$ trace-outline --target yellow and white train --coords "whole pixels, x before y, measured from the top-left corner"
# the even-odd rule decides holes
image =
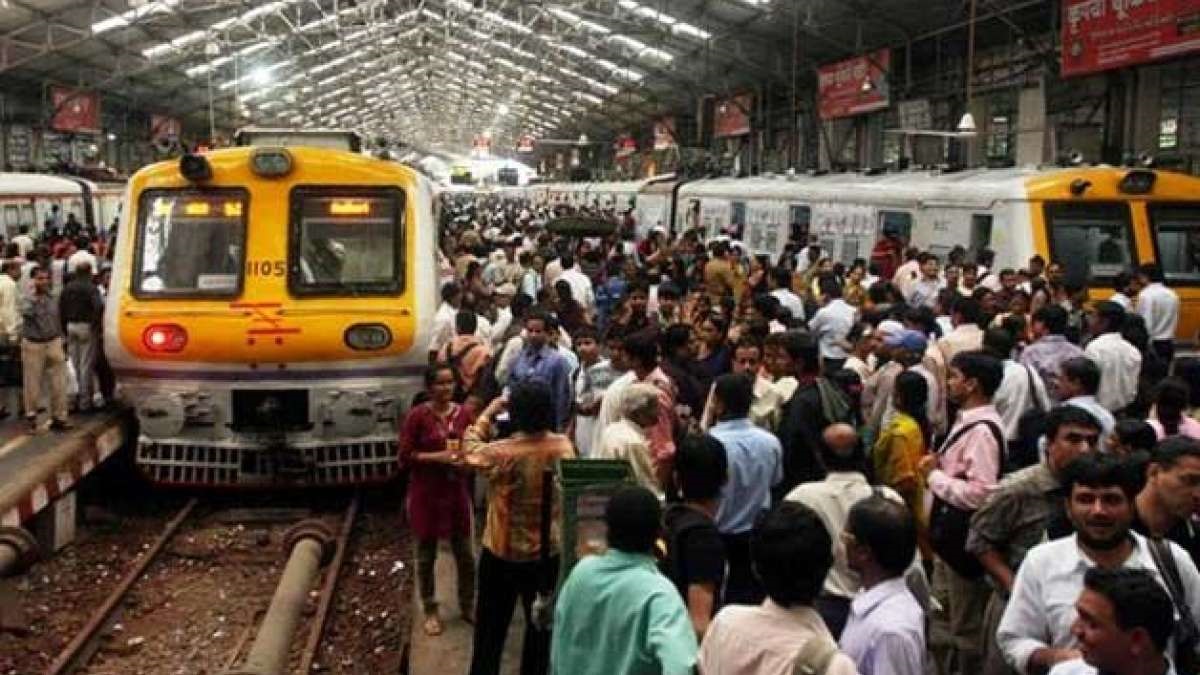
[[[135,409],[140,424],[135,463],[152,483],[173,485],[224,486],[342,485],[383,481],[396,473],[396,421],[420,384],[437,304],[436,244],[431,183],[411,168],[340,149],[272,146],[231,148],[148,166],[130,179],[104,322],[105,351],[118,379],[119,395]]]
[[[698,226],[710,237],[731,225],[738,226],[748,250],[778,258],[795,230],[817,236],[826,255],[844,262],[868,256],[884,225],[892,225],[921,249],[944,254],[959,245],[973,252],[986,247],[996,252],[996,269],[1024,267],[1034,254],[1063,263],[1068,278],[1088,285],[1094,298],[1110,297],[1114,275],[1144,262],[1158,262],[1182,302],[1177,338],[1183,345],[1195,344],[1200,326],[1200,177],[1156,169],[1099,166],[925,171],[721,178],[681,181],[666,176],[639,184],[632,201],[640,232],[658,225],[679,232]],[[552,183],[513,189],[521,196],[543,203],[605,207],[605,197],[628,183]]]

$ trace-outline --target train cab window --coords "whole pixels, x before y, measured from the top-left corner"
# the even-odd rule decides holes
[[[1047,203],[1045,209],[1051,259],[1063,264],[1067,280],[1079,283],[1109,279],[1132,265],[1132,236],[1129,206],[1125,203]]]
[[[290,242],[289,285],[293,293],[335,295],[392,294],[401,290],[404,211],[404,196],[402,191],[392,188],[299,188],[293,191],[291,207],[292,221]]]
[[[243,272],[248,195],[244,189],[213,189],[199,190],[151,190],[143,193],[140,199],[133,292],[136,297],[171,296],[234,296],[240,291]]]
[[[1200,203],[1173,205],[1153,205],[1149,207],[1150,220],[1156,253],[1156,258],[1162,267],[1168,283],[1200,284]]]
[[[906,241],[910,240],[913,223],[913,217],[911,213],[900,211],[879,211],[879,234],[881,235],[884,229],[890,226],[895,227],[899,235]]]

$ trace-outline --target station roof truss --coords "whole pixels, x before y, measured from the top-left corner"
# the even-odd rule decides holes
[[[367,135],[461,150],[479,136],[490,135],[493,147],[512,147],[520,136],[570,138],[584,132],[603,138],[646,126],[656,116],[694,109],[701,96],[729,96],[765,85],[784,92],[811,85],[815,65],[845,58],[879,46],[900,44],[966,23],[966,0],[43,0],[0,0],[0,82],[56,83],[120,97],[141,110],[207,118],[210,106],[218,126],[333,126],[354,128]],[[976,0],[978,13],[1000,15],[1050,0]]]

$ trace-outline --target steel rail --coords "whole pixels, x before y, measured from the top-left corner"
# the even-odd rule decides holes
[[[198,504],[200,500],[193,498],[187,502],[173,518],[135,566],[121,581],[100,607],[91,615],[85,625],[59,654],[46,671],[46,675],[60,675],[72,671],[77,665],[77,661],[86,647],[92,642],[107,623],[113,612],[123,600],[133,586],[155,560]]]
[[[356,493],[346,511],[338,536],[335,555],[326,575],[320,594],[317,610],[311,624],[309,635],[302,653],[298,673],[305,674],[312,672],[312,666],[325,631],[326,624],[347,552],[349,540],[360,508],[360,495]]]

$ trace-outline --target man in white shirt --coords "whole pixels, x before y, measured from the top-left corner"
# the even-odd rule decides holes
[[[921,264],[919,260],[920,252],[914,247],[909,247],[905,252],[905,261],[897,268],[892,280],[904,298],[909,298],[912,286],[921,275]]]
[[[664,494],[662,486],[656,476],[655,462],[646,431],[658,421],[658,390],[655,385],[646,383],[634,383],[625,389],[620,403],[622,418],[608,425],[603,432],[600,445],[593,448],[592,457],[596,459],[624,460],[630,463],[634,482],[650,491],[661,500]]]
[[[87,262],[92,270],[99,270],[97,258],[90,250],[91,242],[87,237],[80,237],[76,242],[77,250],[68,257],[66,264],[66,271],[68,276],[74,274],[78,266],[82,262]]]
[[[909,285],[904,297],[909,305],[915,307],[920,306],[933,307],[936,301],[938,293],[942,286],[939,258],[935,255],[927,252],[921,254],[918,259],[921,275],[919,279]]]
[[[702,642],[698,661],[699,671],[707,675],[793,675],[798,661],[814,654],[833,653],[822,675],[855,675],[857,671],[854,661],[839,652],[823,620],[813,607],[832,563],[832,541],[819,516],[803,504],[786,501],[773,508],[754,528],[750,547],[753,565],[765,588],[767,599],[758,605],[730,604],[721,610],[710,625]]]
[[[455,330],[455,318],[462,299],[462,287],[454,280],[443,285],[441,291],[442,301],[434,316],[433,331],[429,347],[431,358],[441,351],[443,347],[453,339]]]
[[[997,642],[1008,664],[1022,674],[1031,675],[1079,657],[1079,641],[1071,629],[1076,620],[1076,603],[1084,586],[1084,576],[1090,568],[1147,570],[1160,584],[1164,582],[1149,541],[1130,529],[1134,518],[1133,502],[1142,481],[1119,459],[1103,453],[1092,453],[1076,459],[1063,476],[1067,514],[1077,533],[1041,544],[1029,551],[1018,571],[1010,598],[997,631]],[[1179,573],[1186,603],[1194,615],[1200,606],[1200,574],[1186,552],[1176,544],[1168,541],[1161,553],[1171,556]]]
[[[876,489],[888,498],[904,504],[898,494],[886,487],[873,488],[861,470],[863,461],[860,438],[852,426],[840,423],[828,426],[822,434],[822,461],[828,473],[824,480],[801,483],[788,494],[785,500],[804,504],[817,513],[830,535],[833,545],[833,565],[825,579],[822,594],[817,598],[815,606],[835,639],[840,638],[849,614],[851,601],[860,588],[860,580],[857,574],[850,568],[841,534],[845,528],[851,507],[860,500],[871,496]]]
[[[1113,286],[1114,290],[1114,294],[1110,296],[1109,301],[1116,303],[1128,312],[1134,310],[1134,305],[1133,296],[1137,295],[1133,288],[1133,278],[1131,274],[1127,272],[1120,272],[1114,278]]]
[[[1174,341],[1179,319],[1180,303],[1178,295],[1172,290],[1164,285],[1165,278],[1160,267],[1154,263],[1145,263],[1138,268],[1135,277],[1138,290],[1136,312],[1144,318],[1154,351],[1169,365],[1174,355]]]
[[[590,316],[595,310],[595,300],[592,282],[578,267],[573,256],[568,253],[560,258],[563,270],[558,276],[558,279],[567,281],[570,285],[572,297],[582,306]]]
[[[1004,377],[993,398],[993,403],[1001,418],[1006,440],[1010,442],[1010,452],[1014,449],[1011,443],[1018,440],[1020,418],[1026,412],[1035,408],[1044,412],[1049,410],[1052,406],[1041,377],[1033,368],[1019,364],[1012,358],[1014,339],[1011,333],[1001,328],[992,328],[985,332],[983,348],[986,352],[1003,361],[1004,369]]]
[[[1124,321],[1126,312],[1119,304],[1111,301],[1097,303],[1090,316],[1091,333],[1096,336],[1086,347],[1084,353],[1098,365],[1101,371],[1100,385],[1096,397],[1102,406],[1111,411],[1120,411],[1127,407],[1136,397],[1143,356],[1135,347],[1123,338],[1119,331]]]
[[[803,301],[791,290],[792,274],[785,268],[775,268],[769,278],[770,294],[779,299],[781,306],[789,311],[793,320],[803,322],[807,319]]]
[[[842,298],[842,290],[833,276],[821,278],[818,284],[821,295],[825,302],[824,306],[814,314],[809,323],[809,329],[818,340],[819,352],[824,372],[828,375],[840,369],[848,357],[845,341],[847,336],[857,319],[857,310]]]
[[[1075,604],[1077,618],[1072,627],[1072,632],[1079,645],[1081,659],[1060,662],[1050,670],[1050,675],[1096,675],[1101,672],[1113,675],[1176,675],[1175,665],[1164,655],[1175,626],[1174,607],[1170,596],[1149,572],[1135,569],[1107,569],[1092,567],[1084,575],[1084,588]]]
[[[21,225],[19,228],[19,234],[12,238],[12,243],[18,246],[21,258],[28,258],[30,252],[34,249],[35,243],[29,232],[29,225]]]

